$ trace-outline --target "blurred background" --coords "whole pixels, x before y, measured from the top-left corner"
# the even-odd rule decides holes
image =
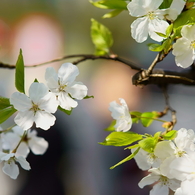
[[[85,61],[78,65],[81,74],[76,79],[89,87],[88,95],[94,95],[94,99],[79,101],[79,106],[75,108],[70,116],[60,112],[56,112],[57,122],[49,131],[38,130],[38,134],[46,139],[49,143],[49,147],[44,156],[37,156],[30,154],[27,160],[30,162],[32,170],[28,172],[20,169],[20,174],[17,180],[12,180],[0,171],[0,195],[106,195],[113,195],[148,194],[149,188],[139,189],[137,184],[146,173],[138,170],[134,160],[128,162],[112,170],[108,169],[131,153],[120,148],[99,145],[98,142],[102,142],[108,133],[103,130],[109,125],[112,119],[108,110],[109,103],[120,98],[124,98],[128,104],[130,110],[137,110],[142,112],[155,110],[162,111],[165,105],[161,90],[155,86],[148,86],[141,89],[131,84],[131,78],[136,72],[123,64],[113,61],[98,60],[94,61]],[[130,25],[133,20],[126,11],[112,19],[102,19],[101,17],[108,10],[102,10],[92,6],[87,0],[0,0],[0,62],[15,65],[20,47],[23,51],[25,65],[32,65],[52,60],[70,54],[94,54],[94,48],[90,36],[90,19],[93,18],[107,26],[113,32],[114,44],[112,48],[113,53],[131,60],[140,66],[147,68],[153,60],[156,53],[148,51],[147,45],[151,40],[138,45],[130,36]],[[177,110],[178,122],[175,129],[184,128],[194,128],[194,113],[195,105],[193,101],[195,91],[193,87],[171,86],[169,90],[171,106]],[[57,71],[63,62],[72,62],[76,59],[71,59],[34,68],[26,68],[26,92],[36,77],[39,82],[44,82],[44,75],[46,67],[53,66]],[[0,69],[0,96],[9,97],[16,90],[14,86],[14,70]],[[157,67],[166,69],[179,70],[174,63],[174,58],[170,54],[166,60],[160,63]],[[154,122],[151,128],[147,128],[148,133],[162,130],[159,122]],[[147,132],[140,124],[133,126],[132,131],[141,132]],[[6,127],[13,124],[13,117],[1,126]],[[165,119],[170,120],[168,115]]]

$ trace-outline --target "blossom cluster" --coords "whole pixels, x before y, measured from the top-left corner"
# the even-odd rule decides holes
[[[195,136],[194,131],[190,129],[186,130],[185,128],[181,128],[181,129],[177,131],[177,136],[172,140],[166,140],[158,142],[154,149],[153,153],[149,153],[141,149],[139,150],[138,154],[134,157],[136,161],[139,168],[143,170],[147,170],[151,173],[145,177],[138,184],[142,189],[145,185],[149,185],[155,183],[150,193],[152,195],[156,194],[165,195],[169,195],[169,189],[175,192],[174,195],[191,195],[195,194],[195,188],[194,190],[195,180]]]
[[[16,179],[18,177],[19,173],[19,169],[17,163],[19,163],[22,168],[26,170],[30,170],[30,166],[28,162],[27,163],[26,158],[31,150],[34,154],[39,155],[43,155],[48,147],[48,142],[43,138],[37,136],[37,131],[35,130],[31,130],[25,131],[18,126],[14,126],[11,130],[7,131],[5,131],[1,129],[0,150],[0,162],[3,162],[4,164],[2,169],[4,173],[11,177],[12,179]]]
[[[37,136],[37,131],[29,129],[34,125],[44,130],[48,130],[54,124],[56,119],[54,115],[53,115],[57,110],[59,108],[66,111],[70,111],[78,105],[76,100],[80,100],[87,96],[87,88],[84,84],[80,82],[76,82],[75,80],[79,73],[78,67],[70,63],[64,63],[59,69],[58,73],[51,67],[47,68],[45,74],[46,86],[44,83],[34,82],[31,85],[29,89],[29,95],[19,92],[15,92],[11,95],[10,102],[18,112],[14,119],[17,126],[14,126],[13,128],[0,131],[0,162],[4,162],[3,169],[2,167],[3,172],[9,176],[13,179],[17,178],[19,173],[19,169],[17,163],[19,163],[23,169],[30,170],[30,166],[26,159],[30,151],[37,155],[44,154],[48,146],[47,141],[42,138]]]
[[[161,36],[166,34],[168,28],[178,17],[184,9],[186,2],[185,0],[173,0],[169,8],[163,9],[159,9],[164,0],[132,0],[127,6],[130,15],[134,17],[138,17],[131,25],[131,32],[132,36],[137,42],[141,43],[145,41],[148,37],[149,34],[150,38],[158,42],[164,41],[166,36]],[[195,58],[195,25],[190,23],[182,26],[181,32],[181,36],[176,38],[176,42],[173,43],[173,49],[172,53],[175,57],[175,61],[177,66],[184,68],[191,66]]]
[[[150,195],[169,195],[169,190],[173,191],[175,195],[195,195],[195,189],[194,187],[195,183],[195,134],[193,130],[189,129],[182,128],[177,131],[176,135],[173,140],[159,139],[159,140],[151,152],[146,151],[139,146],[131,148],[132,155],[138,149],[138,153],[134,157],[137,164],[140,169],[146,171],[146,170],[150,173],[141,180],[138,184],[140,188],[143,188],[144,186],[154,184],[152,190],[150,191]],[[132,124],[132,120],[126,103],[124,99],[120,98],[120,104],[116,103],[116,101],[111,102],[109,109],[111,112],[112,117],[116,120],[115,130],[125,132],[131,128]]]
[[[70,111],[73,108],[77,107],[78,103],[74,99],[80,100],[84,98],[87,94],[87,88],[84,84],[80,82],[76,82],[75,80],[79,73],[78,67],[70,63],[63,63],[57,74],[53,67],[47,67],[45,75],[47,86],[45,84],[36,82],[32,83],[29,89],[29,96],[23,93],[17,92],[13,93],[10,99],[11,104],[13,104],[14,108],[18,110],[18,112],[15,118],[15,123],[19,126],[24,130],[27,130],[32,127],[33,123],[35,123],[36,127],[40,128],[44,130],[48,130],[54,124],[56,119],[53,114],[57,111],[58,105],[63,109]]]

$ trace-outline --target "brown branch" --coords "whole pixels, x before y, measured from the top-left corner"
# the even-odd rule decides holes
[[[147,70],[142,70],[136,73],[132,78],[132,83],[137,86],[142,86],[150,84],[153,84],[161,86],[166,86],[170,84],[176,84],[191,85],[195,85],[195,70],[192,69],[184,70],[181,72],[172,71],[168,71],[160,69],[154,69],[149,76],[148,74],[147,76]]]
[[[117,61],[127,65],[133,69],[136,70],[141,70],[141,69],[138,65],[131,61],[117,56],[116,55],[104,56],[98,56],[91,54],[78,54],[74,55],[67,55],[60,58],[59,58],[45,62],[33,65],[27,65],[25,66],[26,68],[37,67],[52,63],[57,62],[59,62],[67,59],[74,58],[81,58],[72,63],[76,65],[84,61],[90,60],[94,60],[101,59]],[[0,68],[4,68],[13,69],[15,68],[15,65],[4,64],[3,62],[0,62]]]
[[[177,121],[176,112],[170,105],[169,98],[169,96],[167,92],[167,87],[162,87],[163,93],[165,99],[166,109],[165,107],[166,110],[171,112],[172,120],[170,121],[170,125],[168,129],[168,130],[172,130],[175,125]]]

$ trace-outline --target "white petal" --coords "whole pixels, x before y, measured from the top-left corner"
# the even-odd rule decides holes
[[[127,6],[128,9],[130,13],[130,15],[137,17],[145,15],[149,12],[151,11],[155,11],[160,6],[163,1],[164,0],[146,0],[148,1],[144,0],[132,0]]]
[[[132,125],[132,119],[130,118],[126,119],[120,119],[116,121],[116,123],[115,127],[116,131],[120,131],[127,132],[129,129],[130,131],[130,129]]]
[[[21,142],[15,154],[16,157],[23,156],[25,159],[27,157],[30,151],[27,144],[25,142]]]
[[[39,107],[40,109],[50,113],[55,113],[59,104],[59,103],[56,99],[56,95],[50,92],[48,94],[41,99],[39,101]]]
[[[159,32],[165,34],[166,30],[169,25],[167,21],[166,23],[166,21],[156,18],[152,20],[151,19],[148,26],[149,32],[150,37],[154,40],[160,42],[164,39],[164,38],[160,36],[155,32]]]
[[[53,93],[57,93],[58,91],[59,84],[58,83],[58,76],[54,68],[53,67],[49,67],[46,69],[45,76],[45,80],[47,81],[47,85],[49,88]]]
[[[117,120],[118,119],[122,116],[120,115],[124,115],[124,107],[123,107],[115,101],[111,102],[110,101],[109,111],[111,111],[111,116],[115,119]]]
[[[183,182],[182,180],[181,187],[176,190],[175,195],[194,195],[195,193],[195,187],[194,189],[195,183],[195,179],[194,179],[190,181],[189,180],[185,180]]]
[[[88,90],[87,88],[83,83],[79,82],[73,82],[71,85],[67,86],[66,91],[68,93],[74,98],[80,100],[84,98],[87,94],[87,90]]]
[[[34,103],[37,104],[41,98],[42,98],[49,93],[49,92],[46,86],[42,83],[39,83],[35,82],[33,83],[32,83],[29,89],[29,96]]]
[[[169,195],[169,189],[167,185],[164,185],[160,183],[158,183],[154,185],[152,190],[150,191],[150,195],[158,195],[156,194],[161,195]]]
[[[37,111],[35,115],[35,121],[36,127],[38,127],[44,130],[48,130],[50,127],[54,125],[56,119],[54,115],[51,114],[44,111]]]
[[[15,156],[15,154],[14,153],[6,154],[8,153],[4,153],[2,154],[1,155],[1,160],[4,161],[8,161],[10,158]]]
[[[59,103],[59,104],[63,109],[67,110],[71,110],[71,108],[73,108],[77,107],[78,103],[69,96],[66,92],[61,92],[63,93],[60,93],[58,97]]]
[[[190,47],[191,42],[187,39],[183,37],[181,38],[180,38],[176,41],[177,42],[173,44],[173,49],[172,54],[176,56],[182,55],[192,49]]]
[[[31,100],[24,94],[22,93],[17,92],[13,93],[10,99],[10,103],[15,106],[13,107],[15,108],[19,111],[24,111],[29,110],[32,106]]]
[[[132,36],[136,41],[140,43],[145,41],[147,39],[148,35],[148,27],[149,19],[146,17],[141,17],[143,18],[139,18],[134,21],[131,25],[131,32]]]
[[[78,70],[77,66],[76,66],[71,63],[65,63],[63,64],[62,64],[58,72],[58,76],[60,79],[60,83],[63,84],[72,83],[78,75],[79,74],[79,70]]]
[[[183,26],[181,32],[182,36],[186,38],[191,41],[195,41],[195,25],[185,25],[187,26]]]
[[[187,68],[192,65],[193,62],[195,57],[192,49],[191,49],[187,51],[181,55],[175,57],[175,61],[177,66],[184,68]]]
[[[14,119],[15,123],[19,126],[24,130],[27,130],[32,127],[34,120],[34,112],[32,111],[28,111],[24,112],[18,112],[18,113]]]
[[[153,184],[155,182],[159,180],[160,176],[158,175],[153,175],[149,174],[149,175],[143,178],[142,179],[138,184],[139,187],[142,188],[147,185]]]
[[[19,170],[18,165],[15,164],[14,160],[13,160],[9,163],[5,162],[3,168],[2,167],[3,172],[9,176],[13,179],[16,179],[17,178],[19,174]]]
[[[134,159],[136,162],[138,167],[142,170],[149,170],[147,169],[151,168],[151,163],[147,161],[148,152],[147,152],[140,148],[140,149],[134,158]],[[132,154],[137,148],[133,148],[135,149],[131,149]]]
[[[34,154],[39,155],[44,154],[48,147],[48,142],[43,138],[37,137],[33,137],[33,138],[29,140],[28,145],[29,143],[30,148]]]
[[[186,179],[186,177],[194,172],[195,172],[195,165],[194,161],[187,156],[184,156],[177,158],[173,160],[170,164],[171,173],[173,177],[177,178],[178,180],[182,180]]]
[[[159,158],[164,160],[165,159],[171,156],[175,156],[174,155],[175,150],[171,147],[171,141],[160,141],[162,142],[158,142],[158,143],[154,149],[154,153],[156,157],[157,156]]]
[[[29,164],[24,157],[20,156],[16,159],[18,161],[16,162],[20,162],[19,163],[23,169],[28,170],[32,169],[31,168]]]
[[[128,9],[131,16],[137,17],[142,16],[147,14],[147,10],[143,7],[143,4],[146,2],[143,0],[132,0],[127,6]]]

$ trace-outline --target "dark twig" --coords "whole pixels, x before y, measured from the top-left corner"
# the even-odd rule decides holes
[[[169,97],[167,91],[167,87],[162,87],[163,93],[165,100],[166,108],[165,106],[164,114],[165,114],[169,111],[170,111],[172,116],[172,120],[170,121],[170,125],[168,129],[168,130],[172,130],[175,125],[177,121],[176,115],[176,111],[170,106]]]
[[[60,58],[59,58],[45,62],[33,65],[28,65],[24,66],[27,68],[37,67],[52,63],[57,62],[59,62],[67,59],[74,58],[81,58],[76,61],[72,63],[76,65],[84,61],[90,60],[94,60],[101,59],[117,61],[125,64],[132,68],[132,69],[137,70],[141,70],[141,68],[137,65],[131,61],[117,56],[116,55],[104,56],[98,56],[91,54],[77,54],[75,55],[67,55]],[[15,68],[15,65],[3,64],[5,63],[0,62],[0,68],[4,68],[13,69]]]

